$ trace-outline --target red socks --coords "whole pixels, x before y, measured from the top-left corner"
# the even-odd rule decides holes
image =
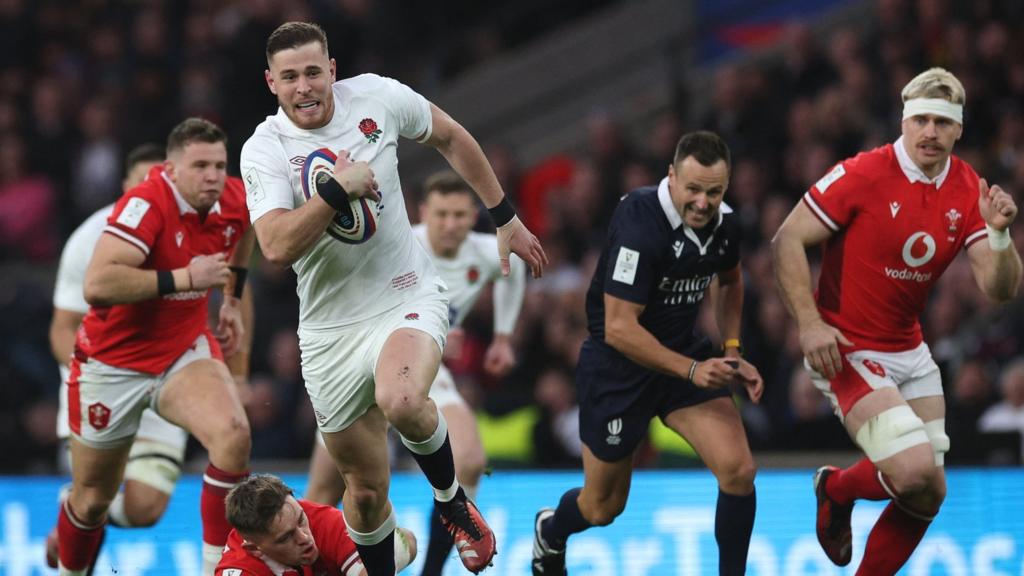
[[[869,536],[862,561],[856,573],[859,576],[885,576],[894,575],[904,564],[919,544],[931,522],[909,514],[891,501],[877,521]]]
[[[59,554],[60,564],[69,571],[83,571],[87,569],[98,553],[104,533],[105,523],[95,526],[86,526],[74,516],[66,499],[60,508],[57,526],[59,543]]]
[[[849,505],[857,499],[876,500],[885,500],[890,498],[881,483],[878,476],[878,470],[868,458],[862,458],[850,467],[833,473],[827,478],[826,489],[827,495],[840,505]]]
[[[203,484],[200,503],[203,528],[203,542],[215,546],[224,546],[231,528],[226,519],[225,498],[229,490],[248,476],[248,471],[240,473],[231,473],[223,471],[209,464],[203,477]]]

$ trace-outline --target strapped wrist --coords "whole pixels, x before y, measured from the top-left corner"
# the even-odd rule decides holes
[[[689,370],[687,379],[691,382],[695,383],[694,379],[697,368],[700,362],[694,359]]]
[[[243,294],[247,275],[247,268],[238,266],[229,266],[229,270],[234,273],[235,279],[232,294],[235,298],[241,299]]]
[[[334,177],[324,173],[325,179],[318,175],[316,184],[317,193],[327,204],[337,211],[341,210],[348,204],[348,193]]]
[[[162,296],[176,292],[176,289],[173,274],[170,270],[156,270],[157,278],[157,285],[158,295]]]
[[[1003,251],[1009,248],[1012,242],[1009,232],[1009,229],[997,230],[986,223],[987,236],[990,247],[993,251]]]
[[[503,197],[501,201],[495,206],[488,209],[493,222],[499,228],[509,223],[516,217],[516,213],[512,205],[509,201],[507,197]]]

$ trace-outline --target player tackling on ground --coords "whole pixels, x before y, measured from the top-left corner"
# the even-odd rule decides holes
[[[848,431],[867,457],[845,470],[825,465],[813,477],[818,503],[817,536],[829,559],[842,566],[852,561],[851,510],[856,499],[892,500],[871,531],[857,575],[894,575],[912,553],[940,508],[946,492],[943,458],[951,443],[944,430],[945,406],[939,370],[923,340],[919,319],[930,289],[960,250],[966,249],[977,284],[989,298],[1001,302],[1015,297],[1021,280],[1021,261],[1007,232],[1018,211],[1012,197],[997,186],[988,186],[966,162],[950,154],[963,129],[964,88],[956,76],[935,67],[912,79],[903,90],[902,136],[895,142],[841,162],[811,188],[781,226],[772,243],[776,277],[787,306],[799,325],[801,346],[816,386],[829,398]],[[816,295],[811,295],[807,247],[823,244],[822,270]]]
[[[240,483],[228,493],[226,501],[226,516],[233,529],[229,535],[223,556],[216,570],[216,576],[365,576],[366,572],[355,545],[348,534],[342,512],[332,506],[321,505],[294,497],[291,489],[278,478],[270,475],[255,475]],[[396,570],[401,571],[416,558],[416,540],[411,531],[398,527],[394,544],[394,559]]]
[[[496,236],[471,231],[479,216],[473,191],[463,179],[450,170],[431,175],[424,184],[424,197],[420,207],[420,224],[413,227],[414,236],[430,255],[439,274],[448,287],[450,330],[444,357],[459,355],[462,339],[454,336],[486,286],[494,283],[494,337],[484,356],[484,369],[493,376],[501,377],[514,367],[515,359],[511,338],[524,296],[526,270],[519,258],[510,258],[510,275],[503,276],[498,262],[493,256],[497,250]],[[451,373],[442,363],[430,389],[430,398],[434,400],[448,424],[457,478],[469,498],[474,500],[486,465],[486,457],[473,413],[457,389]],[[310,466],[307,500],[335,506],[344,491],[344,484],[319,435]],[[439,508],[435,506],[431,520],[430,537],[425,554],[422,576],[439,576],[452,546],[451,538],[440,523]]]
[[[275,263],[292,265],[297,274],[300,305],[299,333],[304,381],[325,443],[345,480],[344,515],[370,576],[394,576],[393,537],[396,521],[388,496],[390,475],[386,439],[388,423],[398,431],[430,483],[443,521],[453,537],[465,567],[476,573],[488,566],[496,550],[494,535],[457,481],[445,419],[427,393],[439,366],[448,328],[448,304],[443,285],[425,251],[414,239],[405,210],[398,170],[397,146],[400,138],[414,139],[437,149],[488,205],[498,227],[498,246],[504,272],[510,250],[524,259],[538,277],[547,259],[538,241],[516,217],[476,140],[458,123],[419,94],[395,80],[367,74],[335,82],[336,63],[329,57],[327,38],[316,24],[288,21],[267,38],[265,80],[280,105],[278,112],[259,125],[242,149],[241,164],[251,218],[264,256]]]

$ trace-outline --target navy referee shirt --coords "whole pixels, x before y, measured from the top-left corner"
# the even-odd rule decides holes
[[[697,231],[686,225],[672,203],[666,177],[659,185],[636,189],[624,197],[613,213],[605,246],[587,294],[586,305],[589,332],[594,340],[605,343],[605,319],[604,294],[646,306],[638,321],[665,346],[681,353],[700,338],[695,329],[699,309],[707,288],[717,273],[735,268],[739,261],[739,225],[735,214],[725,202],[720,205],[718,217],[704,229]]]

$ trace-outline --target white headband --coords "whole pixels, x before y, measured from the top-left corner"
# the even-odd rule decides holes
[[[963,124],[963,105],[953,103],[947,100],[938,98],[916,98],[904,102],[903,117],[904,120],[911,117],[924,114],[931,114],[944,117],[952,120],[960,124]]]

